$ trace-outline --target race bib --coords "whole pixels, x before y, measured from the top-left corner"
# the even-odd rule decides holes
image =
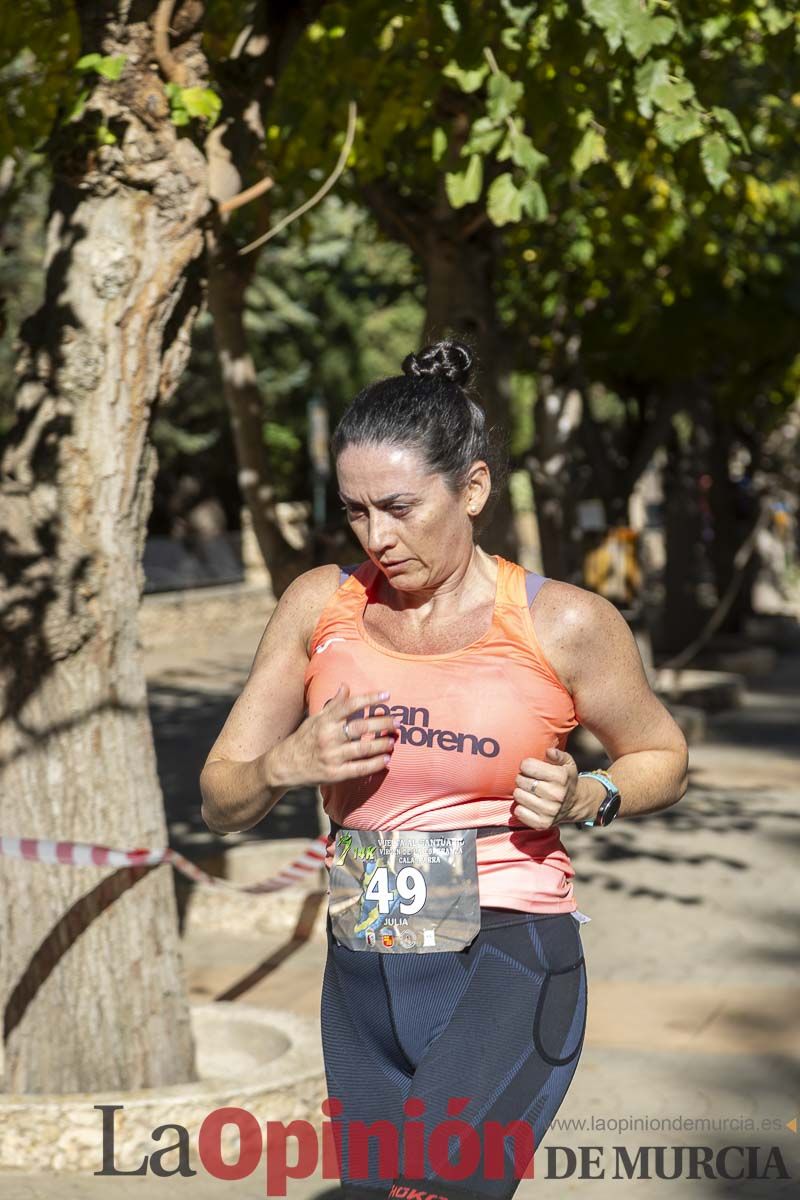
[[[461,950],[471,943],[481,928],[475,829],[434,832],[416,831],[386,831],[339,828],[336,833],[330,877],[329,911],[333,936],[338,943],[353,950],[383,953],[423,953]]]

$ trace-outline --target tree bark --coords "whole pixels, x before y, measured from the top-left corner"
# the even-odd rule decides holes
[[[683,446],[673,427],[667,442],[667,460],[664,478],[666,559],[664,586],[664,603],[660,624],[656,631],[654,650],[660,655],[670,657],[679,652],[697,636],[707,620],[712,606],[701,604],[700,586],[706,574],[707,554],[703,539],[703,518],[700,506],[698,481],[702,466],[695,428],[690,444]],[[697,420],[697,409],[692,419]]]
[[[45,301],[24,326],[17,417],[3,460],[0,631],[0,829],[10,835],[90,842],[120,848],[166,845],[167,832],[149,722],[138,631],[138,608],[144,580],[141,561],[156,464],[148,433],[154,407],[173,392],[188,355],[190,330],[201,302],[202,223],[209,208],[205,158],[189,136],[172,125],[162,79],[152,70],[154,1],[136,5],[81,3],[82,52],[127,56],[120,80],[97,79],[82,117],[59,133],[47,236]],[[4,1014],[5,1090],[26,1093],[127,1089],[165,1085],[195,1079],[194,1054],[184,983],[171,867],[119,870],[0,860],[4,893],[0,987]],[[199,32],[202,4],[186,0],[171,15],[172,55],[188,85],[204,86],[206,73]],[[101,124],[116,136],[115,144],[102,145],[95,134]]]
[[[708,495],[714,522],[714,536],[710,549],[715,575],[718,595],[723,596],[730,588],[735,571],[733,558],[758,516],[759,508],[757,497],[752,495],[749,502],[731,478],[730,463],[735,437],[733,422],[717,409],[714,414],[713,434],[709,448],[709,463],[710,485]],[[738,589],[718,632],[724,634],[739,634],[746,618],[752,615],[752,590],[758,567],[757,551],[749,561]]]
[[[551,375],[545,374],[539,378],[534,421],[534,445],[527,461],[534,491],[544,576],[570,582],[581,582],[580,544],[574,539],[577,490],[574,471],[575,437],[584,404],[582,394],[576,389],[559,383]]]
[[[252,275],[252,265],[246,260],[236,259],[230,241],[224,238],[221,226],[215,222],[215,231],[208,234],[208,304],[214,323],[214,333],[237,458],[239,487],[252,519],[252,526],[269,575],[274,594],[278,598],[297,575],[313,565],[311,544],[301,550],[292,547],[282,534],[277,515],[275,490],[270,481],[270,470],[262,429],[266,415],[264,401],[256,380],[255,364],[249,349],[244,322],[244,294]]]
[[[497,323],[494,272],[498,254],[497,231],[491,224],[484,224],[470,235],[463,232],[463,217],[451,209],[444,198],[422,232],[423,264],[427,287],[426,312],[423,342],[430,343],[447,337],[465,338],[475,351],[477,362],[476,391],[486,415],[487,428],[494,429],[507,450],[510,427],[508,372],[500,353],[501,334]],[[483,525],[477,539],[485,551],[515,561],[519,549],[507,480],[501,478],[497,483],[497,497],[488,521]]]
[[[245,293],[258,263],[258,253],[239,257],[228,217],[219,210],[207,230],[208,272],[208,301],[237,457],[239,484],[276,598],[298,574],[313,566],[313,546],[297,550],[282,534],[262,431],[267,406],[256,381],[256,372],[244,323]],[[302,3],[285,1],[259,6],[252,24],[237,41],[221,75],[225,117],[207,138],[210,195],[220,206],[266,176],[264,117],[280,73],[293,44],[306,25],[317,16],[325,0],[306,0]],[[270,225],[269,203],[262,194],[248,209],[260,234]]]

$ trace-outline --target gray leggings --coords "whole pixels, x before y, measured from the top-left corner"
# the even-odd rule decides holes
[[[341,1132],[343,1197],[365,1200],[381,1197],[456,1200],[479,1197],[503,1200],[513,1195],[530,1158],[521,1139],[516,1161],[513,1136],[502,1140],[486,1121],[506,1126],[517,1120],[532,1128],[533,1150],[538,1146],[562,1102],[577,1067],[585,1032],[587,987],[579,924],[572,914],[531,914],[505,908],[481,908],[481,929],[471,944],[461,951],[399,956],[350,950],[335,941],[328,918],[328,952],[322,992],[321,1027],[329,1099],[341,1101],[342,1111],[332,1119]],[[384,1136],[360,1137],[351,1123],[387,1122],[396,1132],[396,1153],[390,1129]],[[381,1160],[381,1143],[390,1150]]]

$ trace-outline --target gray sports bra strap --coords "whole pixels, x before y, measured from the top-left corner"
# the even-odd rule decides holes
[[[533,600],[542,586],[549,578],[533,572],[526,572],[526,592],[528,607],[532,604]]]
[[[345,582],[349,575],[353,574],[361,564],[351,564],[340,569],[340,572],[339,587]]]

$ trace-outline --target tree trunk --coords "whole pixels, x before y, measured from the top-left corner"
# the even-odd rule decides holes
[[[758,516],[759,504],[755,495],[750,497],[731,479],[730,461],[734,443],[734,431],[730,419],[718,411],[714,414],[714,434],[710,442],[709,453],[710,486],[708,495],[714,522],[714,536],[710,547],[718,595],[724,596],[731,585],[735,569],[734,558]],[[758,568],[758,556],[756,552],[749,561],[734,599],[718,632],[725,634],[739,634],[745,621],[752,613],[752,590]]]
[[[237,459],[239,484],[276,598],[280,596],[294,578],[313,565],[313,545],[299,551],[283,536],[261,427],[268,411],[259,387],[244,323],[245,293],[258,263],[258,252],[242,257],[237,254],[237,240],[229,229],[230,214],[220,210],[208,229],[208,299]],[[232,69],[223,73],[224,119],[212,130],[206,142],[210,195],[222,207],[253,185],[261,184],[264,190],[249,204],[245,215],[250,218],[247,242],[270,227],[270,209],[265,195],[271,186],[264,151],[265,138],[264,117],[279,77],[296,40],[319,13],[325,0],[285,0],[256,8],[252,22],[235,42],[228,62]]]
[[[670,657],[684,649],[695,638],[706,623],[713,605],[701,605],[701,586],[706,579],[708,566],[703,536],[703,516],[700,508],[698,479],[702,469],[702,460],[699,456],[695,426],[690,444],[684,447],[673,428],[667,443],[667,460],[664,478],[666,559],[664,585],[664,606],[654,648],[659,655]]]
[[[152,69],[154,1],[137,5],[131,18],[128,3],[81,3],[82,53],[128,56],[117,83],[98,77],[82,117],[60,133],[47,236],[45,301],[25,324],[17,416],[2,463],[0,573],[2,583],[0,677],[0,829],[8,835],[91,842],[118,848],[165,845],[167,832],[149,722],[138,632],[138,607],[144,582],[141,561],[156,464],[148,433],[154,406],[173,392],[188,355],[190,330],[200,303],[201,224],[208,209],[205,157],[190,138],[171,124],[163,82]],[[110,871],[0,859],[4,895],[0,984],[5,1020],[5,1090],[24,1093],[117,1090],[166,1085],[195,1079],[193,1043],[183,977],[171,866]],[[203,6],[188,0],[170,18],[174,62],[187,85],[204,86],[205,68],[198,27]],[[100,124],[113,132],[116,143],[102,145],[95,132]]]
[[[277,516],[275,491],[271,483],[268,459],[262,428],[266,415],[263,397],[257,384],[255,366],[249,349],[244,322],[244,294],[252,273],[252,265],[245,260],[235,260],[233,248],[219,227],[208,235],[208,304],[214,323],[214,333],[237,457],[239,486],[252,519],[253,529],[268,571],[275,596],[279,597],[297,575],[313,565],[311,543],[303,550],[294,549],[283,536]]]
[[[465,234],[461,228],[464,219],[451,209],[444,197],[422,232],[423,265],[427,286],[426,316],[423,339],[426,344],[450,336],[467,339],[475,351],[477,360],[476,390],[486,414],[487,427],[496,429],[506,445],[510,436],[510,414],[507,370],[502,361],[495,303],[494,268],[498,253],[496,228],[486,223],[473,233]],[[519,550],[508,483],[501,480],[489,520],[480,529],[477,540],[488,553],[497,554],[514,561]]]
[[[575,462],[577,433],[585,406],[584,396],[576,387],[570,385],[568,372],[562,380],[549,372],[540,376],[534,418],[534,443],[527,462],[535,498],[543,571],[547,577],[574,583],[582,583],[581,543],[576,530],[576,504],[580,482],[576,477]],[[568,355],[571,361],[579,346],[578,340]]]

